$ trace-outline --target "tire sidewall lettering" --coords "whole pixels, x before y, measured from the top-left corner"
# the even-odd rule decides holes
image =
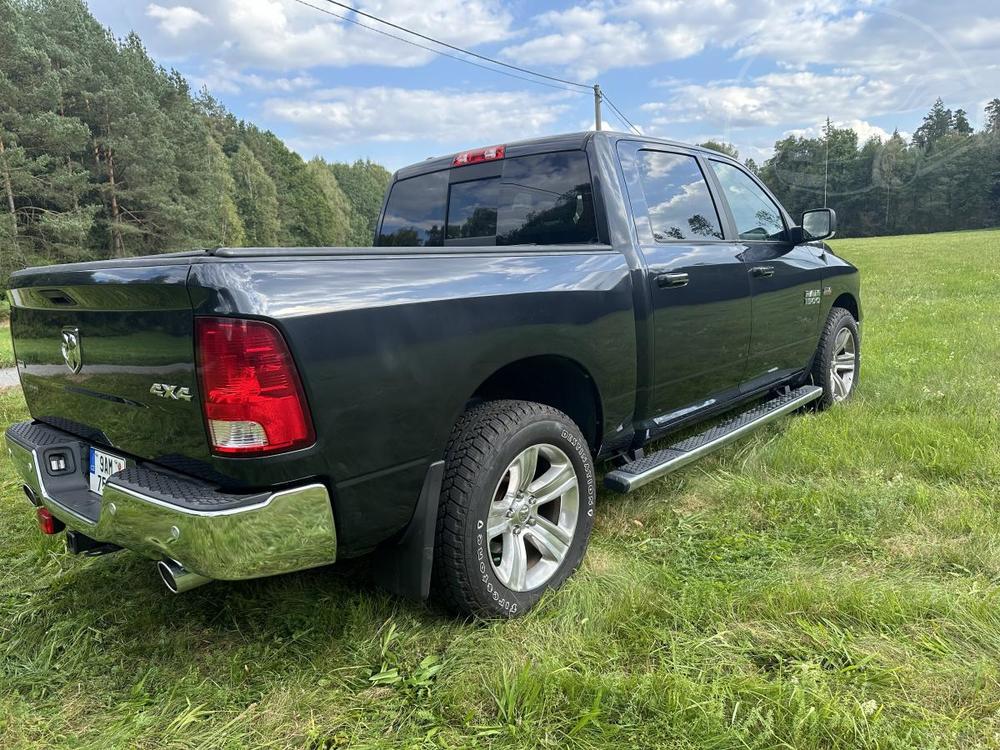
[[[518,592],[508,589],[496,578],[490,559],[489,543],[480,529],[485,516],[485,508],[479,507],[477,514],[470,514],[470,524],[476,524],[471,536],[474,544],[473,566],[474,572],[473,580],[479,581],[483,595],[500,614],[512,616],[534,604],[546,589],[560,586],[581,561],[594,516],[596,501],[596,476],[586,441],[558,419],[528,425],[521,431],[512,435],[493,459],[496,464],[505,468],[510,459],[504,460],[506,454],[521,450],[528,445],[549,441],[561,446],[570,457],[585,497],[586,513],[581,514],[573,544],[578,548],[569,554],[553,578],[540,588],[525,592]],[[547,422],[557,429],[527,441],[517,439],[525,432],[535,431]],[[500,479],[489,472],[490,476],[485,478],[479,490],[491,497],[492,489]]]

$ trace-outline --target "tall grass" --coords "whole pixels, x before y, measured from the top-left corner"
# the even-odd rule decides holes
[[[176,598],[165,593],[150,563],[127,552],[93,560],[67,556],[58,541],[40,537],[7,463],[0,466],[0,746],[239,748],[433,747],[966,748],[1000,746],[1000,255],[1000,231],[841,241],[835,249],[863,269],[864,359],[860,389],[854,402],[822,414],[793,416],[714,456],[626,497],[604,494],[586,564],[565,588],[520,621],[461,623],[430,607],[399,601],[372,588],[363,562],[257,582],[214,584]],[[6,423],[25,417],[18,391],[0,396],[0,415]]]

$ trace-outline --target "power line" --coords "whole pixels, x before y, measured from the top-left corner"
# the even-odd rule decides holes
[[[623,123],[627,125],[635,134],[642,135],[638,128],[628,119],[602,90],[602,97],[617,115]]]
[[[575,94],[584,93],[564,86],[558,85],[497,69],[414,41],[363,23],[355,19],[331,11],[302,0],[292,0],[296,3],[376,33],[427,51],[469,64],[479,68],[497,73],[520,80]]]
[[[354,18],[337,13],[302,0],[292,0],[296,3],[382,35],[418,48],[486,70],[524,81],[571,93],[595,92],[595,103],[605,100],[615,113],[619,120],[635,133],[641,135],[639,130],[606,95],[598,86],[586,84],[545,74],[526,68],[514,65],[450,44],[379,17],[338,0],[323,0],[330,4],[432,43],[491,64],[485,65],[461,56],[434,48],[361,22]],[[595,122],[595,127],[600,130],[601,122]],[[511,70],[527,75],[520,75],[509,72]],[[508,69],[502,70],[490,65]]]
[[[592,85],[585,84],[552,76],[500,61],[459,47],[412,30],[351,6],[338,0],[324,0],[326,2],[388,26],[395,29],[412,35],[433,43],[499,66],[555,82],[588,90],[592,90]]]

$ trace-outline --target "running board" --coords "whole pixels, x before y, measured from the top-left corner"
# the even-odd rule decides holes
[[[748,410],[732,417],[700,434],[687,438],[635,461],[626,464],[606,474],[604,480],[605,486],[611,490],[626,493],[676,470],[689,463],[754,431],[764,425],[821,397],[823,392],[821,387],[806,385],[757,404]]]

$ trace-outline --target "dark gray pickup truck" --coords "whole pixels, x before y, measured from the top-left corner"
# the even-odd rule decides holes
[[[570,575],[582,559],[596,512],[597,462],[611,462],[603,483],[625,493],[807,403],[823,408],[850,396],[858,379],[861,317],[858,272],[821,242],[833,234],[835,217],[829,209],[810,210],[796,222],[744,166],[716,152],[656,139],[600,132],[556,136],[435,158],[398,171],[388,192],[372,248],[231,248],[23,270],[10,279],[11,326],[20,378],[32,419],[6,430],[8,448],[43,532],[65,532],[70,551],[96,555],[127,547],[156,561],[166,586],[177,593],[213,579],[236,580],[286,573],[370,553],[376,579],[394,591],[424,598],[432,589],[453,609],[482,616],[521,614]],[[644,454],[647,443],[709,419],[705,431]]]

